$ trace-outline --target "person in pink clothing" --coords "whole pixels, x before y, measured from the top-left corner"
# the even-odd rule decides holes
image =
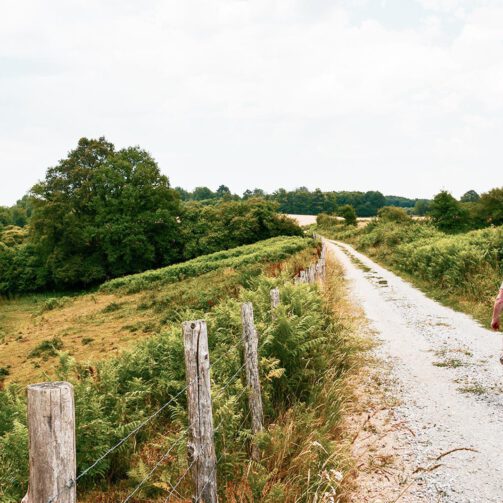
[[[500,288],[499,293],[497,297],[494,305],[491,326],[493,330],[500,330],[500,317],[503,310],[503,282]]]
[[[494,304],[493,313],[491,324],[492,329],[496,331],[500,329],[500,325],[501,323],[500,318],[503,311],[503,283],[501,284],[498,295]],[[500,355],[500,362],[503,366],[503,351]]]

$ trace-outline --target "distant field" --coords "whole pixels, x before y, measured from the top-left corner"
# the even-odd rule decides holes
[[[301,226],[311,225],[316,223],[316,215],[302,215],[288,214],[287,216],[295,220]]]

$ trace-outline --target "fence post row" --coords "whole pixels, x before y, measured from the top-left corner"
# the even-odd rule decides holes
[[[250,391],[249,396],[249,404],[252,421],[252,433],[255,435],[263,430],[263,408],[258,366],[258,338],[254,323],[253,305],[249,302],[242,305],[242,322],[243,328],[242,333],[247,383]],[[260,451],[255,441],[252,445],[252,459],[256,461],[260,460]]]
[[[305,283],[315,283],[318,279],[323,281],[325,277],[326,267],[326,246],[323,241],[319,260],[314,264],[310,265],[306,270],[301,270],[298,275],[294,277],[294,284]]]
[[[217,503],[217,493],[216,460],[214,441],[214,434],[210,385],[210,369],[207,330],[205,320],[183,322],[183,328],[187,382],[188,417],[189,423],[188,457],[195,488],[195,503]]]
[[[28,492],[21,503],[76,503],[76,472],[75,413],[73,387],[69,382],[49,382],[28,386],[29,463],[30,467]],[[189,466],[195,488],[195,503],[218,503],[217,489],[216,460],[210,382],[210,369],[207,328],[205,320],[183,322],[184,351],[186,370],[189,429],[188,450]],[[254,435],[263,430],[263,408],[258,363],[258,336],[254,324],[253,305],[249,302],[242,305],[242,335],[247,383],[249,390],[249,406],[252,422],[252,431]],[[272,311],[279,306],[280,300],[279,288],[275,288],[270,291]],[[259,460],[261,454],[255,441],[252,445],[252,459]],[[308,278],[305,271],[301,271],[299,280],[305,283]]]
[[[76,458],[75,435],[75,416],[73,386],[67,382],[48,382],[37,384],[29,385],[27,389],[28,414],[29,450],[29,482],[28,491],[21,503],[76,503]]]

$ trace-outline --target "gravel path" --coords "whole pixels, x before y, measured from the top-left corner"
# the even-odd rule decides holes
[[[379,356],[392,364],[393,379],[397,384],[396,392],[400,402],[395,413],[405,421],[414,436],[410,435],[409,461],[415,465],[418,481],[410,490],[406,501],[454,503],[503,502],[503,369],[498,360],[501,347],[501,336],[483,328],[470,317],[443,306],[432,300],[403,280],[345,244],[328,241],[328,245],[345,269],[352,294],[361,305],[378,337],[382,342],[378,350]]]

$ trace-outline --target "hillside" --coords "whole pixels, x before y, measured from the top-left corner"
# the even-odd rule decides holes
[[[169,322],[179,321],[181,313],[188,310],[198,310],[203,313],[224,298],[235,297],[250,280],[265,271],[278,272],[280,261],[295,253],[309,254],[310,240],[296,237],[282,237],[212,254],[154,271],[120,278],[104,284],[100,290],[71,296],[28,295],[11,300],[0,299],[1,354],[0,366],[6,376],[5,383],[16,382],[24,384],[54,377],[54,364],[60,351],[67,353],[79,362],[93,361],[114,356],[160,330]]]

